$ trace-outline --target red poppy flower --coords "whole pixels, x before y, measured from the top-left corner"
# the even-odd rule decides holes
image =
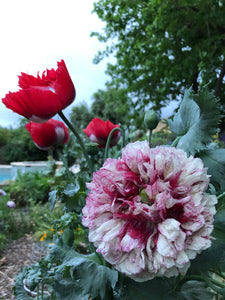
[[[106,122],[98,118],[94,118],[89,124],[86,129],[83,129],[84,132],[89,138],[93,143],[97,143],[100,147],[105,147],[108,137],[110,133],[114,128],[118,128],[120,127],[117,123],[117,126],[108,120]],[[111,147],[115,145],[116,145],[119,140],[121,135],[120,131],[115,131],[113,134],[110,145]]]
[[[68,142],[69,137],[69,133],[67,128],[64,124],[63,122],[57,120],[51,119],[46,122],[41,124],[40,123],[30,122],[25,126],[28,131],[29,131],[32,138],[35,144],[38,148],[42,150],[46,150],[53,149],[53,145],[66,144],[64,143]]]
[[[6,107],[34,122],[43,123],[65,108],[72,103],[75,97],[75,89],[67,69],[64,61],[62,60],[56,64],[58,64],[58,68],[44,71],[41,77],[38,73],[36,77],[23,73],[19,76],[19,85],[21,89],[16,92],[9,92],[2,100]]]

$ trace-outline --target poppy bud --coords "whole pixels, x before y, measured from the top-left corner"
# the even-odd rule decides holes
[[[146,127],[147,128],[151,130],[155,129],[157,126],[160,120],[158,113],[151,109],[152,110],[150,110],[145,113],[144,122],[144,123]]]

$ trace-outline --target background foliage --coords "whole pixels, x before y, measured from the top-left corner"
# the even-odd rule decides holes
[[[224,80],[225,68],[225,40],[224,36],[225,28],[224,22],[225,8],[224,2],[220,0],[184,0],[180,1],[158,0],[137,0],[133,1],[123,0],[100,0],[95,2],[93,12],[97,14],[100,19],[106,23],[103,32],[93,32],[91,36],[96,36],[100,41],[106,44],[105,50],[98,53],[94,60],[96,64],[107,56],[114,54],[115,63],[108,63],[107,73],[110,77],[109,84],[117,89],[126,90],[129,105],[138,111],[142,111],[146,105],[153,104],[156,109],[168,104],[170,100],[179,100],[185,88],[192,86],[195,93],[201,86],[208,85],[220,99],[223,110],[225,109],[225,100],[224,96],[225,88]]]
[[[14,129],[12,128],[6,128],[0,127],[0,163],[7,163],[21,161],[29,161],[42,160],[46,160],[49,152],[44,151],[40,151],[35,145],[33,141],[30,136],[29,132],[25,128],[25,122],[23,121],[20,126]]]

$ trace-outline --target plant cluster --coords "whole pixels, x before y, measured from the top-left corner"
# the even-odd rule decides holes
[[[9,243],[12,240],[18,239],[26,234],[32,234],[38,242],[45,233],[48,240],[52,239],[54,233],[52,229],[52,225],[54,220],[58,218],[62,215],[62,207],[58,204],[54,211],[54,213],[50,212],[48,203],[34,203],[31,198],[27,203],[26,202],[27,206],[23,207],[19,207],[15,205],[15,202],[11,201],[8,193],[4,196],[0,196],[0,256],[1,253]],[[14,203],[13,208],[8,205],[9,201]],[[35,193],[34,189],[33,191],[34,195]]]
[[[12,109],[41,126],[57,112],[73,134],[83,156],[78,173],[72,175],[68,163],[62,154],[67,181],[58,182],[49,194],[50,211],[54,211],[59,203],[64,205],[63,215],[52,222],[54,235],[47,255],[38,263],[22,270],[15,280],[15,294],[18,299],[82,299],[150,299],[212,299],[216,296],[225,296],[225,248],[224,244],[225,202],[225,185],[223,180],[225,173],[225,149],[212,144],[213,138],[218,132],[218,127],[221,117],[218,99],[205,87],[195,94],[191,88],[186,91],[178,111],[173,118],[167,121],[169,128],[175,137],[171,145],[162,145],[151,147],[152,130],[156,127],[158,116],[151,111],[143,118],[149,131],[148,138],[144,135],[139,140],[135,131],[136,140],[131,142],[126,138],[127,132],[120,126],[94,118],[87,127],[84,132],[93,143],[86,145],[82,136],[63,114],[61,110],[70,104],[75,91],[64,62],[60,61],[57,71],[51,69],[36,78],[22,73],[19,84],[22,90],[7,94],[3,101],[7,107]],[[40,109],[35,104],[40,97]],[[42,239],[46,238],[47,233],[43,233]],[[59,147],[53,143],[54,150]],[[53,135],[58,134],[56,129]]]

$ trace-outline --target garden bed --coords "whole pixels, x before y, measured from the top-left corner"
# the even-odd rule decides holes
[[[0,300],[7,300],[16,299],[14,295],[12,290],[15,276],[19,274],[22,267],[28,266],[37,262],[46,254],[47,250],[46,245],[38,243],[32,238],[32,236],[27,234],[23,237],[17,240],[12,241],[8,246],[3,252],[0,259]]]

